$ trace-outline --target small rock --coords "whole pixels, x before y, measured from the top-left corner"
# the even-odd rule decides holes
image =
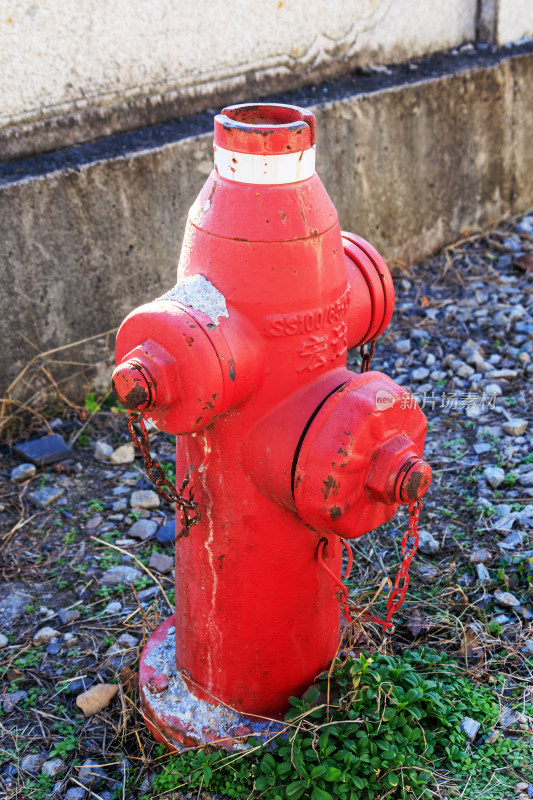
[[[523,473],[519,475],[518,480],[521,485],[527,488],[533,487],[533,469],[528,472]]]
[[[133,443],[128,443],[118,447],[117,449],[113,451],[110,457],[110,460],[113,465],[121,465],[133,463],[135,459],[135,449]]]
[[[505,433],[511,436],[519,436],[523,435],[526,430],[528,426],[528,421],[524,419],[515,418],[502,423],[502,427]]]
[[[120,613],[122,609],[122,604],[117,601],[112,601],[104,608],[103,613],[110,614],[110,615]]]
[[[0,649],[2,649],[7,646],[9,643],[8,637],[1,633],[0,634]]]
[[[466,716],[462,721],[460,725],[460,729],[464,732],[466,737],[470,742],[474,742],[475,739],[480,728],[480,723]]]
[[[23,701],[28,695],[28,692],[23,690],[19,690],[8,694],[7,693],[4,697],[2,706],[5,713],[11,713],[19,703]]]
[[[162,544],[174,543],[175,539],[175,523],[174,521],[168,522],[161,526],[157,532],[156,537],[157,541]]]
[[[105,771],[97,762],[89,758],[85,760],[79,770],[78,780],[86,786],[89,786],[97,780],[104,780],[108,779],[107,773]]]
[[[498,589],[494,594],[495,601],[501,606],[508,608],[512,608],[520,605],[520,601],[512,594],[506,591],[502,591]]]
[[[487,483],[492,487],[490,488],[496,489],[504,482],[505,478],[505,473],[503,469],[499,467],[489,466],[484,469],[483,474]]]
[[[491,744],[495,743],[498,739],[500,735],[500,731],[498,730],[494,730],[489,733],[489,735],[484,739],[484,744]]]
[[[71,458],[75,455],[66,444],[63,439],[59,434],[53,434],[48,436],[16,445],[13,449],[16,454],[27,459],[38,466],[43,466],[67,459]]]
[[[523,644],[521,651],[524,655],[531,657],[533,657],[533,639],[527,639]]]
[[[20,768],[24,771],[32,773],[36,773],[40,770],[43,763],[46,757],[41,754],[32,754],[24,757],[20,762]]]
[[[12,623],[18,619],[24,612],[25,606],[31,604],[32,600],[32,596],[25,592],[17,590],[14,590],[3,596],[0,606],[0,616],[8,623]]]
[[[103,515],[97,514],[85,523],[85,528],[88,532],[96,529],[102,524],[103,520]]]
[[[148,587],[138,592],[137,595],[141,602],[146,602],[156,596],[160,591],[159,586],[155,585],[154,586]]]
[[[62,642],[57,640],[52,640],[45,648],[45,652],[53,656],[57,655],[61,651],[62,647]]]
[[[174,566],[174,560],[172,557],[162,554],[157,553],[153,553],[151,556],[148,567],[154,569],[161,574],[165,574],[169,573]]]
[[[500,614],[495,617],[494,617],[492,621],[502,626],[511,622],[511,620],[509,616],[505,614]]]
[[[136,647],[139,642],[138,638],[128,633],[124,633],[116,640],[116,644],[124,648],[130,649]]]
[[[77,696],[82,693],[86,692],[90,689],[94,682],[92,678],[86,677],[77,678],[69,682],[66,691],[69,695],[73,696]]]
[[[464,378],[468,378],[474,375],[475,371],[473,367],[467,364],[462,363],[456,371],[458,376]]]
[[[46,645],[53,639],[60,636],[60,633],[56,630],[50,627],[43,627],[34,635],[33,640],[33,644],[37,646]]]
[[[112,510],[115,512],[119,512],[126,511],[128,507],[128,503],[126,497],[121,497],[123,498],[120,498],[112,504]]]
[[[65,491],[64,488],[57,486],[46,486],[29,493],[28,498],[33,504],[43,509],[49,506],[63,495]]]
[[[502,390],[499,385],[494,383],[489,384],[485,385],[484,390],[486,395],[491,396],[502,396]]]
[[[108,568],[102,577],[102,582],[107,585],[110,586],[114,585],[132,583],[142,577],[142,573],[137,569],[133,567],[125,565],[119,565]]]
[[[440,550],[440,543],[433,537],[431,533],[424,531],[419,531],[419,541],[418,548],[421,553],[428,555],[432,555],[436,553]]]
[[[470,556],[470,563],[475,564],[480,564],[489,563],[492,559],[492,555],[488,549],[482,548],[472,552]]]
[[[138,519],[130,528],[128,532],[131,537],[145,541],[153,537],[156,533],[158,526],[155,521],[148,519]]]
[[[394,342],[394,346],[396,350],[399,354],[404,355],[408,354],[411,350],[411,343],[410,339],[401,339]]]
[[[91,716],[108,706],[111,701],[117,694],[119,688],[117,684],[97,684],[85,692],[79,695],[76,699],[76,704],[83,712],[86,718]]]
[[[430,372],[426,367],[419,367],[411,372],[411,379],[417,382],[421,382],[429,376]]]
[[[94,448],[94,456],[96,460],[101,462],[105,462],[109,460],[113,452],[113,447],[107,443],[103,441],[96,441]]]
[[[62,609],[58,611],[58,615],[61,622],[64,625],[78,620],[81,616],[80,611],[74,608],[70,609]]]
[[[46,761],[42,764],[42,773],[48,775],[49,777],[53,777],[58,774],[63,767],[64,762],[61,758],[55,758],[50,760]]]
[[[425,583],[430,585],[434,584],[437,579],[439,574],[439,570],[435,567],[431,565],[421,564],[418,569],[418,575],[421,580]]]
[[[10,479],[15,482],[19,483],[31,478],[36,474],[36,468],[34,464],[28,463],[23,463],[14,468],[11,472]]]
[[[478,455],[481,455],[490,452],[491,448],[491,445],[486,443],[477,443],[473,445],[474,452]]]
[[[491,579],[490,574],[487,569],[483,563],[477,563],[476,566],[477,578],[479,582],[484,583],[490,583]]]
[[[86,793],[86,789],[82,787],[76,786],[68,789],[65,795],[65,800],[84,800]]]
[[[511,707],[503,706],[501,714],[498,723],[499,727],[505,730],[510,728],[514,728],[524,720],[524,716],[521,712],[515,711]]]
[[[515,785],[514,789],[516,793],[519,793],[527,790],[528,786],[528,783],[524,782],[520,782]]]
[[[517,546],[521,545],[526,536],[527,535],[521,532],[513,531],[507,535],[503,541],[499,543],[499,547],[506,550],[514,550]]]
[[[132,507],[138,507],[148,509],[154,509],[159,507],[160,503],[160,497],[155,491],[149,490],[138,490],[133,492],[130,499],[130,503]]]

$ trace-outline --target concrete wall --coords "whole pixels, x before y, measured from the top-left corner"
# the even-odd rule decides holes
[[[335,203],[343,226],[370,239],[390,262],[419,260],[467,230],[486,225],[533,206],[533,93],[533,46],[495,54],[485,51],[429,58],[414,65],[393,67],[389,74],[347,78],[280,97],[281,101],[310,106],[318,117],[318,170]],[[212,165],[212,119],[206,114],[182,123],[169,124],[70,150],[0,166],[0,289],[3,313],[0,317],[0,339],[8,355],[1,378],[4,389],[36,353],[101,333],[117,325],[130,309],[172,286],[187,212]],[[112,343],[111,339],[80,348],[70,361],[104,361]],[[87,383],[79,379],[76,393],[83,394]]]
[[[35,154],[192,113],[211,105],[218,106],[274,91],[281,91],[345,73],[358,64],[393,62],[451,48],[475,38],[477,0],[267,0],[141,0],[0,0],[0,160]]]
[[[533,2],[529,0],[479,0],[478,17],[478,30],[482,40],[500,45],[504,45],[528,37],[533,37]]]

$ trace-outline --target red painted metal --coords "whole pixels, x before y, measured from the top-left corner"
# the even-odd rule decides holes
[[[426,423],[421,410],[400,404],[401,387],[376,371],[357,376],[346,369],[346,348],[373,340],[389,321],[394,301],[392,282],[383,261],[365,241],[341,232],[334,207],[317,175],[293,183],[260,185],[228,180],[213,171],[191,210],[179,264],[177,286],[163,298],[133,311],[122,325],[117,338],[114,384],[117,395],[130,409],[137,391],[141,415],[161,429],[177,435],[176,474],[192,476],[202,519],[176,546],[176,664],[194,701],[220,704],[243,714],[241,733],[257,718],[282,718],[290,695],[300,695],[334,656],[339,638],[339,601],[332,590],[330,574],[341,576],[342,536],[358,536],[393,516],[416,469],[422,492],[429,472],[420,466]],[[264,155],[280,159],[289,150],[311,148],[314,142],[314,116],[301,109],[257,104],[227,109],[215,121],[215,141],[222,147],[255,154],[261,141]],[[148,721],[158,737],[175,744],[213,740],[209,732],[187,731],[186,720],[159,716],[148,683],[147,651],[162,644],[160,633],[148,642],[141,664],[141,698]],[[318,563],[317,547],[324,532],[331,535]]]

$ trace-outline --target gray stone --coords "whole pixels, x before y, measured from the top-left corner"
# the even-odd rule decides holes
[[[522,646],[521,651],[522,653],[528,657],[533,657],[533,639],[530,638],[525,641]]]
[[[62,624],[68,624],[76,621],[80,619],[81,615],[80,611],[74,608],[69,609],[62,609],[58,611],[58,616]]]
[[[87,791],[86,789],[80,786],[75,786],[68,789],[65,795],[65,800],[82,800],[86,797]]]
[[[121,465],[133,463],[135,459],[135,449],[133,443],[129,443],[119,446],[111,455],[110,460],[113,465]]]
[[[520,605],[520,601],[512,594],[508,592],[497,589],[494,594],[495,601],[501,606],[507,608],[511,608],[516,607]]]
[[[0,649],[2,649],[8,645],[9,643],[8,637],[1,633],[0,634]]]
[[[394,342],[394,346],[396,350],[399,354],[404,355],[408,354],[411,350],[411,343],[410,339],[401,339]]]
[[[502,484],[505,479],[505,473],[503,469],[499,467],[491,466],[487,466],[484,470],[483,474],[487,483],[494,489],[498,488]]]
[[[505,730],[511,728],[515,728],[522,722],[528,720],[521,712],[513,710],[512,708],[505,706],[502,709],[498,723],[499,727]]]
[[[46,761],[42,764],[42,773],[48,775],[49,777],[53,777],[59,773],[62,769],[64,765],[64,761],[59,758],[56,758]]]
[[[148,510],[158,508],[160,504],[160,497],[155,491],[149,490],[138,490],[133,492],[130,499],[130,503],[133,508],[138,507],[143,508]]]
[[[33,644],[37,646],[46,645],[53,639],[60,636],[60,633],[56,630],[50,627],[46,626],[38,630],[35,634],[33,638]]]
[[[489,572],[483,563],[477,563],[476,568],[477,578],[479,582],[484,583],[491,583],[491,578]]]
[[[112,510],[115,512],[119,512],[126,511],[128,507],[128,502],[125,497],[121,497],[116,501],[112,505]]]
[[[75,455],[59,434],[53,434],[48,436],[13,446],[14,452],[18,455],[27,459],[37,466],[43,466],[67,459],[71,458]]]
[[[515,418],[502,423],[502,427],[505,433],[511,436],[522,436],[525,432],[528,426],[528,421],[524,419]]]
[[[29,500],[40,508],[46,508],[62,496],[65,492],[64,488],[57,486],[46,486],[29,493],[28,496]]]
[[[518,476],[518,482],[523,486],[528,488],[533,487],[533,468],[529,471],[523,473]]]
[[[500,625],[503,626],[511,622],[511,620],[509,616],[505,614],[500,614],[493,618],[493,622],[495,622]]]
[[[11,472],[10,479],[15,482],[22,482],[31,478],[35,475],[37,470],[35,465],[30,463],[23,463],[14,468]]]
[[[464,732],[466,737],[468,741],[473,742],[476,738],[478,732],[480,728],[480,723],[469,717],[465,717],[460,724],[460,729]]]
[[[136,637],[128,633],[124,633],[116,640],[116,644],[124,648],[128,648],[129,649],[133,648],[137,646],[139,642],[139,638]]]
[[[0,588],[0,596],[2,596],[2,601],[0,607],[0,615],[6,623],[14,623],[24,612],[25,605],[30,605],[32,601],[32,597],[28,593],[15,589],[5,594],[4,593],[8,587],[4,586]]]
[[[78,780],[85,785],[89,786],[94,782],[98,780],[107,779],[108,777],[106,772],[97,762],[89,758],[84,761],[84,762],[80,768],[78,776]]]
[[[504,540],[499,543],[499,547],[505,550],[514,550],[518,546],[522,544],[524,539],[526,538],[526,534],[516,531],[511,531],[505,538]]]
[[[419,531],[419,539],[418,550],[422,553],[428,555],[432,555],[436,553],[440,550],[440,543],[435,539],[431,533],[424,531]]]
[[[484,548],[480,548],[472,552],[469,559],[471,564],[482,564],[490,562],[492,559],[492,554],[488,549]]]
[[[122,609],[122,604],[117,601],[112,601],[104,608],[103,613],[111,615],[120,613]]]
[[[160,591],[159,586],[155,585],[154,586],[148,587],[136,593],[138,597],[141,602],[145,602],[155,597]]]
[[[426,379],[430,374],[429,370],[425,367],[418,367],[410,373],[410,376],[413,381],[420,382]]]
[[[154,569],[159,573],[166,574],[170,572],[174,566],[174,559],[171,557],[163,554],[157,553],[152,553],[149,563],[149,568]]]
[[[418,575],[421,580],[426,584],[430,585],[434,584],[437,579],[439,575],[439,570],[435,567],[433,565],[421,564],[418,569]]]
[[[94,456],[97,461],[104,462],[109,461],[110,458],[113,452],[113,447],[106,442],[102,441],[96,441],[94,448]]]
[[[171,521],[166,523],[159,528],[157,532],[156,537],[157,541],[162,544],[173,543],[175,542],[175,532],[176,526],[175,521]]]
[[[474,452],[478,455],[484,454],[490,452],[491,448],[491,445],[487,443],[475,443],[473,446]]]
[[[489,734],[484,740],[484,744],[489,745],[495,743],[498,739],[500,735],[500,731],[498,730],[492,730]]]
[[[20,766],[22,770],[26,772],[35,773],[39,772],[44,761],[46,756],[42,754],[32,754],[24,756],[20,762]]]
[[[108,568],[102,577],[102,581],[105,585],[112,586],[114,585],[132,583],[142,577],[142,573],[137,569],[133,567],[125,565],[119,565]]]
[[[474,375],[475,370],[471,366],[467,364],[461,364],[456,371],[458,376],[462,378],[468,378]]]
[[[157,522],[149,519],[139,519],[129,528],[128,533],[131,537],[145,541],[154,537],[158,527]]]
[[[21,702],[28,696],[28,692],[23,690],[20,690],[4,695],[2,707],[5,713],[11,713],[17,705]]]
[[[85,524],[85,529],[88,531],[92,531],[98,528],[102,524],[103,520],[102,515],[98,514],[88,520]]]
[[[81,678],[77,678],[69,682],[66,691],[68,694],[75,697],[82,693],[87,691],[94,683],[94,679],[87,677],[83,677]]]

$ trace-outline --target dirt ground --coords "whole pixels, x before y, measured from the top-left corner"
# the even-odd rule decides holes
[[[173,509],[160,504],[147,508],[132,505],[132,492],[150,489],[138,451],[133,463],[111,464],[110,454],[129,441],[125,416],[108,400],[89,395],[84,408],[60,403],[53,409],[40,409],[0,451],[0,630],[1,638],[0,795],[10,798],[132,798],[144,796],[162,760],[137,708],[136,664],[146,636],[170,611],[173,595],[171,558],[175,547],[164,524],[172,521]],[[420,517],[421,546],[411,568],[411,583],[393,635],[385,638],[375,626],[363,626],[372,645],[396,652],[423,644],[458,657],[473,680],[498,687],[502,705],[532,713],[533,693],[533,429],[530,421],[533,366],[533,219],[531,214],[461,240],[424,264],[395,272],[396,308],[391,325],[377,344],[372,368],[385,372],[414,394],[429,420],[426,455],[435,476]],[[349,584],[353,601],[367,603],[384,577],[393,578],[399,565],[399,548],[408,517],[402,510],[392,522],[352,543],[355,561]],[[72,446],[70,457],[13,481],[12,470],[27,461],[13,450],[25,440],[47,435],[52,430]],[[108,706],[85,718],[75,699],[92,686],[118,686]],[[173,442],[170,436],[152,431],[150,445],[171,478],[174,470]],[[352,351],[348,365],[357,372],[361,357]],[[384,610],[382,597],[373,610]]]

